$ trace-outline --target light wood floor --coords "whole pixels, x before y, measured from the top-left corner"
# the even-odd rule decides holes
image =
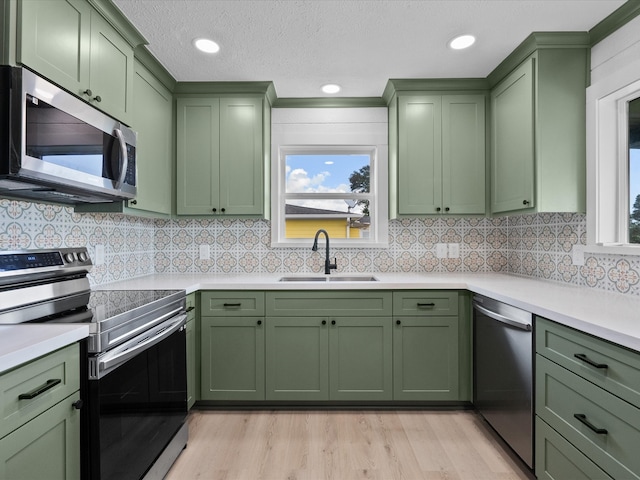
[[[363,479],[392,480],[475,480],[512,480],[529,478],[498,443],[494,435],[475,412],[466,411],[201,411],[195,410],[189,415],[189,442],[165,480],[209,479],[214,480],[339,480]]]

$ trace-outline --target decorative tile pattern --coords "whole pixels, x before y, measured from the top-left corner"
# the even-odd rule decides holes
[[[104,246],[105,264],[93,266],[90,278],[92,286],[154,273],[306,273],[323,271],[324,252],[313,252],[308,248],[271,248],[270,224],[267,220],[207,219],[147,219],[114,214],[79,214],[67,207],[0,199],[0,250],[86,246],[94,260],[96,245]],[[330,255],[336,257],[339,273],[390,272],[502,272],[633,295],[640,295],[640,256],[589,255],[582,266],[573,265],[571,252],[574,246],[586,244],[586,220],[584,215],[568,213],[545,213],[493,218],[473,217],[465,218],[425,217],[389,221],[389,248],[334,248]],[[436,258],[436,245],[440,243],[458,243],[460,258]],[[209,245],[210,259],[200,259],[200,245]]]

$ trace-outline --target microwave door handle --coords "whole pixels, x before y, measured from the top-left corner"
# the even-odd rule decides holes
[[[128,167],[128,158],[125,140],[121,130],[116,128],[114,131],[118,140],[120,148],[120,153],[121,161],[120,163],[121,167],[120,171],[115,187],[118,191],[121,189],[125,179]]]

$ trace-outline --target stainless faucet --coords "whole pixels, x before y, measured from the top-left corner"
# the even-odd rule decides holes
[[[319,229],[315,235],[314,242],[312,248],[313,252],[318,250],[318,237],[320,233],[324,233],[326,240],[326,252],[325,265],[325,269],[324,274],[330,274],[330,269],[337,269],[337,260],[335,257],[333,265],[330,261],[329,254],[329,236],[327,232],[323,229]]]

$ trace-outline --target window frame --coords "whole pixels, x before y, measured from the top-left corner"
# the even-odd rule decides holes
[[[380,155],[380,148],[375,145],[279,145],[277,155],[275,174],[277,186],[272,204],[271,215],[271,247],[308,247],[312,239],[298,238],[286,238],[286,223],[285,206],[289,199],[310,199],[319,200],[352,198],[358,200],[369,200],[369,207],[373,213],[370,240],[364,240],[337,238],[331,238],[331,245],[337,247],[357,248],[362,247],[378,247],[383,248],[388,246],[388,218],[387,195],[381,196],[380,190],[384,190],[381,185],[386,184],[386,180],[381,181],[382,173],[387,166],[384,155]],[[354,154],[369,155],[370,180],[369,193],[355,193],[351,192],[339,193],[286,193],[286,159],[287,155],[327,155]]]
[[[585,251],[595,253],[640,255],[640,244],[628,244],[629,224],[629,155],[628,132],[628,102],[640,97],[640,62],[635,62],[597,83],[587,88],[587,241]]]

